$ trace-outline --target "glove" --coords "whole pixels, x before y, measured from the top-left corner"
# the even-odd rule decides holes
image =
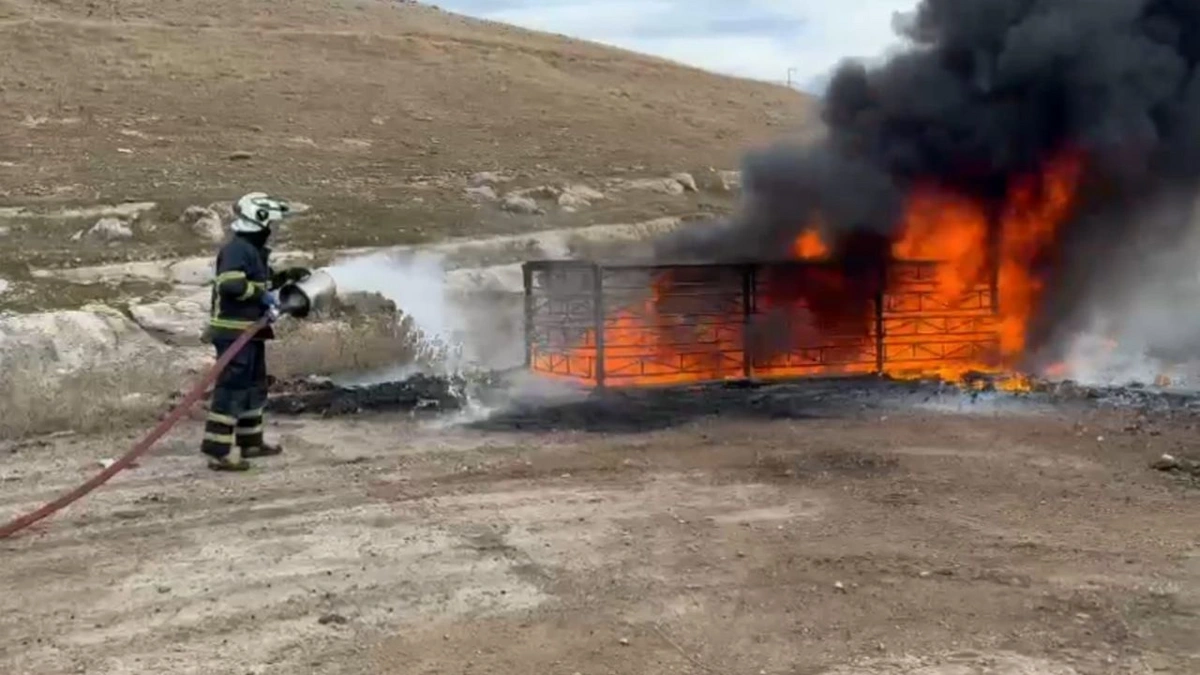
[[[267,309],[266,315],[270,323],[275,322],[279,317],[281,313],[280,306],[281,306],[278,291],[270,291],[262,295],[262,303]]]

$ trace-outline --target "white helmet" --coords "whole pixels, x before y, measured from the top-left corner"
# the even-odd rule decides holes
[[[247,233],[255,233],[262,232],[270,228],[271,224],[282,220],[290,211],[290,207],[286,201],[268,196],[266,193],[254,192],[245,195],[238,200],[233,208],[236,216],[230,227],[234,232]]]

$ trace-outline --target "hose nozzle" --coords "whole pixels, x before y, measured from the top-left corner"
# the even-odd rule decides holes
[[[315,311],[327,306],[336,294],[336,284],[332,276],[322,269],[317,269],[304,280],[287,284],[279,288],[280,307],[281,311],[297,318],[305,318]]]

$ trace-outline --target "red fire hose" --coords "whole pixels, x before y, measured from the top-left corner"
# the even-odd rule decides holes
[[[0,527],[0,539],[6,539],[73,503],[106,482],[116,474],[127,468],[138,458],[149,450],[155,442],[165,435],[204,394],[227,365],[268,322],[268,318],[264,317],[241,334],[204,377],[164,419],[124,455],[98,474],[68,493],[34,511],[19,517]]]

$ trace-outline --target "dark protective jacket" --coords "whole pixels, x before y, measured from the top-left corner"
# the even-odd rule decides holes
[[[263,296],[268,292],[276,289],[282,280],[271,268],[268,261],[271,250],[244,235],[236,234],[220,250],[216,259],[215,278],[212,291],[211,312],[208,334],[211,339],[233,339],[259,319],[268,311]],[[274,338],[274,330],[268,325],[256,335],[255,339],[268,340]]]

